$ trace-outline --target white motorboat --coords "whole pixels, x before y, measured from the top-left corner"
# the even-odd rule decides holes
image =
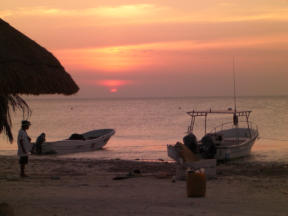
[[[98,129],[100,130],[95,130],[91,131],[81,134],[74,134],[68,139],[52,142],[44,142],[41,146],[42,154],[67,154],[72,153],[85,152],[97,150],[102,148],[115,133],[115,129]]]
[[[184,137],[184,144],[189,147],[191,151],[203,158],[215,158],[218,160],[228,160],[248,156],[255,141],[258,136],[258,129],[249,121],[249,117],[252,111],[238,111],[230,109],[222,111],[212,111],[211,109],[208,111],[191,111],[186,113],[191,117],[191,122],[188,128],[188,135]],[[212,114],[216,114],[231,115],[232,122],[223,123],[216,127],[211,131],[207,133],[207,117]],[[193,133],[196,117],[204,117],[204,135],[202,139],[198,141]],[[168,156],[175,159],[175,149],[173,145],[168,145],[167,148],[168,152]],[[240,116],[244,118],[244,121],[239,121]]]

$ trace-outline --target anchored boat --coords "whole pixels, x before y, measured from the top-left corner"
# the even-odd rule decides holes
[[[190,124],[188,128],[188,135],[184,137],[183,141],[186,146],[195,154],[207,159],[211,158],[215,158],[218,160],[228,160],[248,156],[255,141],[258,136],[258,131],[257,127],[252,124],[249,120],[250,115],[252,111],[234,111],[230,109],[222,111],[212,111],[211,109],[207,111],[191,111],[186,113],[192,118]],[[231,121],[223,123],[216,127],[211,131],[207,133],[207,120],[208,116],[213,115],[221,115],[231,115]],[[198,142],[196,137],[193,133],[196,118],[201,118],[199,117],[204,117],[204,135]],[[168,155],[174,159],[175,155],[175,150],[172,145],[168,145]],[[243,121],[239,121],[240,117],[245,119]]]
[[[252,111],[238,111],[236,104],[236,90],[235,67],[235,59],[233,56],[233,70],[234,92],[234,111],[231,107],[227,110],[213,111],[211,109],[207,111],[191,111],[186,113],[191,117],[191,122],[188,128],[188,135],[183,139],[184,143],[194,154],[199,155],[203,158],[215,158],[218,160],[226,160],[238,158],[248,156],[255,141],[258,136],[258,129],[249,120],[250,115]],[[221,114],[224,115],[230,115],[231,119],[229,122],[220,124],[207,134],[207,117],[213,115],[217,115]],[[195,121],[197,117],[204,117],[204,130],[205,132],[203,138],[199,141],[197,141],[196,137],[193,133]],[[177,159],[177,153],[174,146],[168,145],[167,148],[168,152],[168,156],[174,159]],[[239,121],[239,118],[244,118],[244,121]]]
[[[52,142],[44,142],[41,146],[41,153],[44,154],[67,154],[72,153],[85,152],[97,150],[102,148],[115,133],[115,129],[102,129],[98,130],[95,130],[91,131],[81,134],[74,134],[68,139]]]

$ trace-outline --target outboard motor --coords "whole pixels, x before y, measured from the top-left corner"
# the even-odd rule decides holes
[[[207,159],[211,159],[215,158],[216,153],[217,151],[216,146],[211,135],[208,134],[204,136],[201,141],[202,143],[202,145],[200,147],[200,152],[203,158]]]
[[[183,139],[184,145],[188,147],[193,153],[197,154],[199,152],[198,147],[197,139],[195,135],[193,133],[189,133],[189,134],[183,137]]]

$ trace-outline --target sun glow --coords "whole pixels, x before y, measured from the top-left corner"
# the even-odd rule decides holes
[[[115,93],[119,90],[116,88],[111,88],[110,91],[111,93]]]
[[[128,80],[98,80],[100,81],[96,81],[96,85],[104,86],[109,88],[109,92],[111,93],[115,93],[118,92],[119,87],[127,85],[132,83],[132,81]]]
[[[97,84],[102,86],[113,87],[117,87],[126,85],[131,83],[131,81],[129,80],[99,80],[101,81],[97,81]]]

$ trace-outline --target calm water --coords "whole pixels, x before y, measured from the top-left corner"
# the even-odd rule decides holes
[[[86,153],[76,154],[60,157],[76,157],[109,158],[152,160],[162,159],[167,160],[166,145],[175,143],[180,140],[181,142],[191,118],[185,113],[194,109],[226,109],[233,106],[233,99],[228,97],[209,97],[137,99],[73,99],[68,97],[64,99],[43,99],[39,98],[27,99],[32,111],[31,121],[32,125],[28,132],[34,141],[41,132],[45,132],[49,141],[68,138],[71,133],[80,133],[94,129],[107,128],[114,128],[116,133],[107,144],[104,150]],[[240,97],[237,102],[238,109],[253,110],[251,120],[257,124],[260,134],[260,138],[253,147],[252,160],[281,160],[288,161],[288,96],[284,97]],[[0,154],[16,154],[17,143],[9,144],[2,134],[0,149]],[[16,139],[22,116],[20,112],[13,116],[13,134]],[[214,117],[207,123],[213,127],[220,121],[219,117]],[[202,135],[203,130],[197,130],[198,139]],[[200,123],[196,125],[202,129],[203,125]]]

